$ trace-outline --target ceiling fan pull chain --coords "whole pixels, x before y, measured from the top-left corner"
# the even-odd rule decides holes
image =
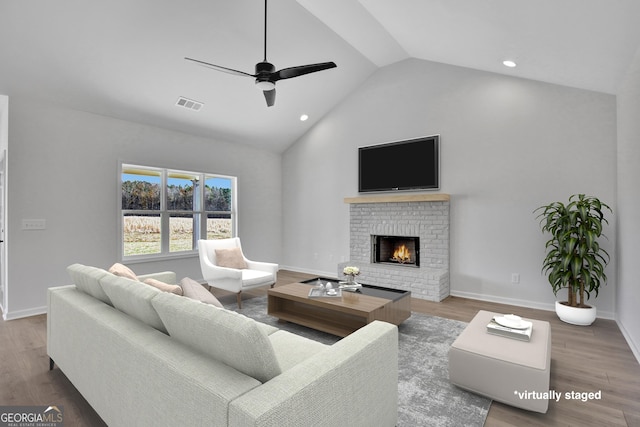
[[[267,0],[265,0],[265,5],[264,24],[264,62],[267,62]]]

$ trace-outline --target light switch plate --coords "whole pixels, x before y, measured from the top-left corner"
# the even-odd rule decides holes
[[[22,222],[22,230],[44,230],[46,227],[46,220],[44,219],[23,219]]]

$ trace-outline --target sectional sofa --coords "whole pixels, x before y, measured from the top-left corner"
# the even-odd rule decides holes
[[[398,378],[398,334],[396,326],[377,320],[330,346],[255,321],[237,313],[189,298],[162,291],[139,281],[117,276],[99,268],[75,264],[67,268],[75,284],[50,288],[48,292],[47,349],[53,370],[57,365],[109,426],[197,426],[394,426],[397,420]],[[147,276],[169,284],[175,283],[175,273],[165,272]]]

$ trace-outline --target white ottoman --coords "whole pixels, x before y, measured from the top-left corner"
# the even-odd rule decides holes
[[[480,310],[452,345],[449,352],[449,377],[451,382],[457,386],[509,405],[537,412],[546,413],[549,401],[542,396],[549,396],[551,339],[550,326],[548,322],[529,319],[533,324],[531,340],[527,342],[486,333],[486,326],[494,316],[501,314]]]

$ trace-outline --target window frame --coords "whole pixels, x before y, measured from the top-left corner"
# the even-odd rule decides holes
[[[121,262],[132,263],[160,260],[187,258],[198,256],[197,239],[202,237],[207,238],[207,220],[209,214],[229,214],[231,221],[231,237],[237,237],[237,177],[211,172],[190,171],[174,168],[143,165],[135,163],[120,161],[118,166],[117,183],[118,258]],[[160,252],[151,254],[125,255],[124,222],[124,215],[128,213],[143,213],[147,214],[151,212],[157,213],[160,217],[161,232],[160,236]],[[160,210],[130,210],[122,208],[122,175],[128,170],[149,171],[159,173],[160,177]],[[202,185],[198,185],[198,206],[192,206],[192,210],[168,210],[168,181],[171,174],[180,174],[196,176]],[[194,248],[190,250],[171,252],[170,247],[170,218],[176,214],[199,215],[199,225],[198,230],[193,229],[193,244]],[[206,181],[213,178],[219,178],[229,180],[231,185],[231,201],[230,212],[224,211],[206,211],[205,194]]]

